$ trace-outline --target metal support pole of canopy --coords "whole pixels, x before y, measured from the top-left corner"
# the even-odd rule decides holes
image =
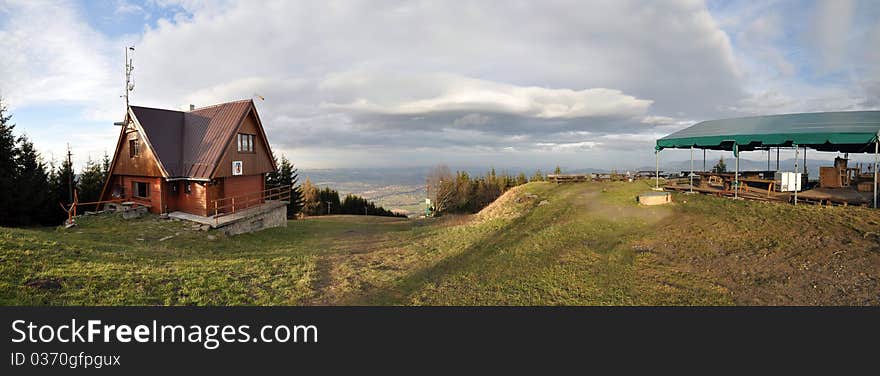
[[[690,182],[690,193],[693,193],[693,186],[694,182],[693,180],[694,174],[693,169],[694,171],[694,148],[695,147],[691,146],[691,154],[690,152],[691,162],[689,174]]]
[[[807,160],[807,148],[808,147],[804,146],[804,157],[803,167],[804,175],[808,175]]]
[[[880,138],[875,143],[875,147],[874,164],[873,168],[874,172],[874,176],[873,197],[873,206],[876,210],[878,204],[877,200],[878,196],[877,188],[878,178],[878,153],[880,153]]]
[[[703,149],[703,166],[702,170],[703,172],[707,171],[706,168],[706,149]]]
[[[795,143],[794,145],[795,155],[794,160],[795,166],[794,167],[795,178],[797,178],[797,175],[799,171],[798,160],[798,147]],[[800,180],[799,178],[795,183],[794,188],[794,205],[797,205],[797,196]]]
[[[734,185],[735,199],[738,199],[739,183],[738,177],[739,173],[739,158],[738,145],[734,142],[733,148],[735,159],[735,168]]]
[[[655,166],[656,170],[655,177],[655,190],[659,190],[659,154],[660,150],[655,150]]]
[[[781,148],[777,147],[776,166],[776,171],[779,171],[780,165],[779,167],[780,149]]]

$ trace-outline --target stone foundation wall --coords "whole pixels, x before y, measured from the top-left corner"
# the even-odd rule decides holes
[[[277,227],[287,227],[287,205],[282,205],[265,212],[246,218],[244,218],[228,225],[218,228],[216,230],[229,236],[258,231],[265,229]]]

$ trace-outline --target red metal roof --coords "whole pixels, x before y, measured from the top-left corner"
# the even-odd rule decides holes
[[[226,147],[235,134],[236,129],[253,106],[253,101],[248,99],[214,105],[197,109],[187,112],[130,106],[138,122],[145,132],[151,147],[170,178],[211,179],[215,167],[222,157]]]

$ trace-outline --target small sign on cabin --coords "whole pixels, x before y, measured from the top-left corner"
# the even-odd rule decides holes
[[[232,164],[232,175],[243,175],[243,162],[241,161],[233,161]]]

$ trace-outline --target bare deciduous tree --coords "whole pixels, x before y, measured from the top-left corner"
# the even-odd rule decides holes
[[[429,172],[426,179],[428,195],[432,202],[435,212],[442,212],[454,204],[456,197],[455,179],[447,165],[438,165]]]

